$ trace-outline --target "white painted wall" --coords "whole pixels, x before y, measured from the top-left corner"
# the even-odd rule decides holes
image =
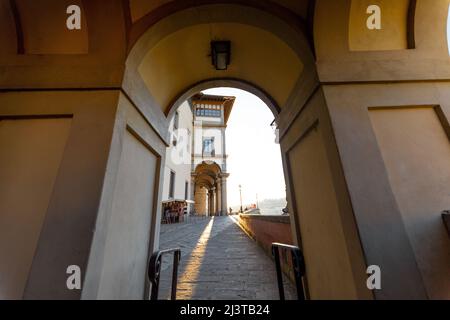
[[[225,127],[220,127],[221,123],[214,125],[219,125],[219,127],[209,127],[201,126],[201,122],[196,122],[196,125],[194,129],[194,155],[196,156],[194,160],[194,169],[198,165],[204,161],[209,161],[217,163],[222,169],[222,171],[226,172],[226,159],[223,158],[226,154]],[[203,138],[213,138],[214,138],[215,157],[203,157]],[[202,122],[205,124],[212,124],[210,123]],[[200,118],[196,118],[197,121]]]
[[[371,111],[370,115],[392,187],[404,221],[428,294],[431,299],[446,300],[450,299],[450,243],[441,216],[441,212],[450,208],[450,195],[448,191],[448,181],[450,181],[450,169],[449,165],[450,153],[449,139],[435,111],[433,106],[420,108],[414,107]]]
[[[147,264],[149,257],[150,233],[152,218],[155,181],[157,170],[157,157],[143,144],[129,132],[125,133],[122,152],[114,195],[111,216],[109,223],[99,290],[97,299],[107,299],[140,300],[145,298]]]
[[[191,194],[191,163],[193,124],[193,116],[189,103],[185,102],[178,108],[179,118],[179,123],[178,130],[174,130],[174,125],[175,117],[170,121],[171,145],[166,152],[166,163],[164,167],[163,201],[169,199],[170,177],[170,173],[171,171],[175,172],[175,178],[174,199],[185,199],[185,184],[187,181],[189,185],[188,192],[188,200],[190,200]],[[172,145],[175,137],[177,141],[177,146]]]

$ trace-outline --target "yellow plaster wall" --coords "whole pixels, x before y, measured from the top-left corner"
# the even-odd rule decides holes
[[[349,23],[349,47],[351,51],[374,51],[407,49],[407,22],[410,0],[352,0],[351,5]],[[378,5],[381,9],[381,30],[369,30],[366,25],[367,20],[371,15],[366,13],[367,9],[370,5]]]
[[[83,9],[82,0],[16,0],[22,26],[24,37],[24,43],[25,53],[30,54],[84,54],[88,53],[89,42],[88,37],[87,17]],[[81,21],[82,23],[81,30],[68,30],[66,26],[66,22],[69,15],[65,12],[70,5],[78,5],[81,9]]]

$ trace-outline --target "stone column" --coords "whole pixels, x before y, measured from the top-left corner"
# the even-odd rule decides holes
[[[217,181],[216,186],[217,184],[216,191],[216,212],[218,216],[224,215],[222,213],[222,207],[221,192],[222,187],[221,186],[221,180],[220,177]]]
[[[209,195],[209,210],[210,216],[214,216],[215,214],[215,194],[216,190],[215,188],[211,188]]]
[[[190,198],[189,200],[195,201],[195,192],[196,188],[195,177],[191,177],[190,190]]]
[[[208,201],[207,208],[207,216],[211,216],[211,197],[212,199],[211,195],[211,191],[209,190],[208,189],[207,197]]]
[[[215,216],[217,211],[216,206],[216,198],[217,190],[215,187],[213,190],[212,198],[213,196],[212,207],[212,211],[214,216]]]
[[[223,215],[227,215],[228,210],[227,201],[227,179],[226,177],[222,177],[220,180],[221,188],[221,206]]]
[[[227,160],[226,137],[226,132],[225,134],[226,128],[223,128],[222,131],[222,155],[223,161],[222,168],[223,172],[226,172],[227,170]]]
[[[196,188],[195,177],[193,176],[191,176],[190,193],[190,199],[188,200],[191,200],[195,202],[195,192]],[[196,205],[195,203],[193,204],[188,205],[189,209],[190,209],[188,213],[191,214],[191,211],[195,211],[195,205]]]

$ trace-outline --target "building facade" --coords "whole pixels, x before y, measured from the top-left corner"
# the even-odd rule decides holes
[[[175,113],[169,125],[170,137],[170,144],[166,152],[166,161],[164,169],[163,201],[178,200],[184,200],[188,201],[187,213],[191,214],[209,216],[227,215],[227,203],[227,165],[226,142],[226,125],[235,101],[234,97],[207,95],[199,93],[188,101],[184,102]]]
[[[192,163],[192,180],[194,195],[196,213],[203,215],[226,215],[228,210],[227,203],[227,179],[229,175],[227,171],[226,134],[226,126],[235,101],[235,97],[229,97],[198,94],[192,98],[194,117],[194,129]]]
[[[169,141],[170,145],[167,149],[164,170],[163,194],[162,201],[175,200],[185,200],[192,201],[191,194],[191,158],[190,156],[192,148],[192,130],[193,116],[190,104],[185,101],[179,108],[170,122],[169,127],[170,137]]]

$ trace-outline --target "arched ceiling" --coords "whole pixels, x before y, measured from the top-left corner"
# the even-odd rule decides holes
[[[218,176],[222,171],[220,167],[217,163],[210,163],[204,162],[200,164],[195,168],[195,173],[199,175],[204,174],[208,175],[212,177],[218,177]]]
[[[198,186],[204,187],[208,189],[209,189],[213,188],[215,183],[214,180],[214,179],[207,175],[202,175],[198,176],[195,182]]]
[[[257,27],[236,23],[214,23],[210,24],[202,24],[184,28],[165,37],[148,52],[139,67],[139,72],[149,91],[165,112],[170,104],[182,91],[191,86],[206,79],[223,78],[236,78],[252,83],[269,93],[279,106],[284,105],[302,72],[303,64],[299,57],[288,45],[271,33]],[[227,71],[217,71],[211,63],[210,50],[210,40],[230,40],[232,44],[231,63]]]
[[[213,188],[216,184],[216,180],[222,172],[220,166],[216,163],[210,163],[204,162],[200,164],[195,168],[195,184],[199,186],[203,186],[209,189]]]

